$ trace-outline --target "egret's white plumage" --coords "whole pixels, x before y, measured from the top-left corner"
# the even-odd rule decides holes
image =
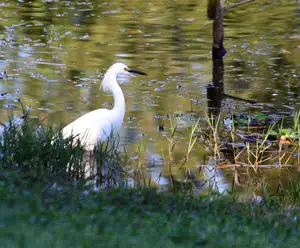
[[[68,125],[63,129],[63,133],[64,137],[68,137],[72,135],[78,137],[87,150],[92,150],[96,144],[100,141],[104,141],[111,135],[117,135],[122,125],[125,113],[125,100],[124,95],[117,81],[117,75],[122,73],[126,74],[133,73],[144,75],[146,75],[145,73],[135,70],[129,70],[125,64],[119,63],[115,63],[109,68],[104,76],[102,83],[102,88],[106,91],[110,91],[113,93],[114,101],[114,105],[111,110],[105,109],[98,109],[90,112],[82,116],[73,122]]]

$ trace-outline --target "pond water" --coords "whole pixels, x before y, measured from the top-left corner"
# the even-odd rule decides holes
[[[15,108],[20,109],[15,100],[21,98],[26,106],[30,108],[32,117],[45,119],[45,123],[58,124],[67,124],[86,112],[99,108],[112,106],[112,97],[99,89],[102,75],[112,63],[121,62],[146,72],[148,77],[120,78],[126,98],[126,114],[122,136],[126,141],[128,151],[134,153],[138,145],[143,151],[143,156],[151,166],[148,171],[158,183],[169,185],[169,177],[170,171],[183,180],[186,176],[186,168],[194,168],[200,164],[208,164],[207,151],[199,146],[195,146],[189,161],[183,166],[184,170],[179,170],[186,153],[191,123],[190,119],[195,115],[204,117],[204,112],[207,108],[207,86],[212,80],[211,46],[212,42],[212,22],[206,18],[206,1],[200,0],[170,1],[145,0],[80,1],[31,0],[8,0],[0,2],[0,70],[1,74],[0,87],[0,106],[1,122],[7,120],[8,109]],[[226,14],[224,19],[225,33],[224,44],[228,52],[224,59],[225,72],[224,83],[226,94],[256,101],[264,104],[263,111],[268,115],[290,115],[300,107],[300,7],[296,1],[287,0],[263,1],[254,2],[234,9]],[[166,136],[170,137],[170,115],[175,115],[178,128],[175,137],[177,144],[174,150],[172,168],[165,162],[168,152],[169,141]],[[262,111],[262,107],[256,106],[239,101],[229,101],[226,107],[240,113]],[[224,185],[230,184],[232,179],[228,176],[224,178]],[[134,160],[140,155],[133,155]]]

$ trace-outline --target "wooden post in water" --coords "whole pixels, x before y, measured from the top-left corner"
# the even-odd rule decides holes
[[[224,8],[221,0],[208,0],[207,9],[207,15],[209,19],[213,20],[213,38],[212,51],[213,73],[213,84],[207,88],[208,110],[210,115],[217,115],[221,108],[222,101],[224,97],[228,97],[237,100],[245,101],[251,103],[256,103],[255,101],[243,99],[242,98],[230,96],[225,94],[224,89],[224,67],[223,58],[227,52],[223,45],[224,36],[223,17],[225,12],[235,7],[249,3],[255,0],[245,0],[241,2],[229,5],[228,7]]]
[[[209,100],[208,102],[209,114],[217,115],[221,107],[222,100],[224,92],[224,70],[223,57],[226,53],[226,50],[223,45],[224,34],[223,21],[223,9],[222,5],[221,0],[208,0],[207,10],[207,14],[208,18],[213,20],[213,38],[212,51],[213,73],[213,85],[207,88],[207,96]]]

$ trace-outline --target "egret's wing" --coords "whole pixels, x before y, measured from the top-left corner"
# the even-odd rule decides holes
[[[111,133],[112,129],[112,125],[108,117],[109,110],[105,109],[98,109],[100,110],[95,110],[84,115],[68,125],[63,129],[63,134],[65,138],[71,136],[75,136],[79,138],[81,142],[87,146],[94,146],[100,140],[102,141],[107,139]]]

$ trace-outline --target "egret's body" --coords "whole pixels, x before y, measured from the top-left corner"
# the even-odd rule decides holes
[[[127,66],[121,63],[116,63],[111,66],[106,73],[102,82],[102,86],[104,90],[113,92],[114,101],[114,105],[111,110],[105,109],[98,109],[90,112],[82,116],[73,122],[68,125],[63,129],[63,133],[64,137],[68,137],[72,135],[79,139],[83,145],[85,145],[86,150],[93,150],[94,146],[100,141],[104,141],[112,135],[117,135],[119,132],[122,125],[125,114],[125,100],[124,95],[117,81],[117,75],[123,73],[127,74],[130,73],[135,73],[143,75],[147,75],[146,74],[136,70],[129,70]]]

